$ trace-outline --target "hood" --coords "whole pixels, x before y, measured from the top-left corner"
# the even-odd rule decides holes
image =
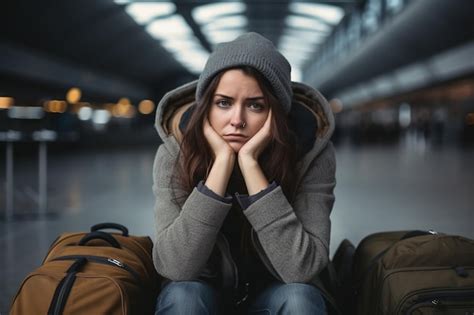
[[[292,82],[293,95],[292,108],[288,116],[290,123],[290,128],[297,134],[297,138],[305,149],[304,151],[305,155],[315,156],[322,150],[330,139],[334,130],[335,125],[333,113],[327,101],[317,90],[302,83]],[[183,115],[186,117],[189,112],[188,110],[195,100],[195,92],[197,84],[197,80],[179,87],[167,93],[161,100],[158,106],[156,114],[155,127],[160,137],[167,149],[173,156],[177,156],[182,135],[181,131]]]

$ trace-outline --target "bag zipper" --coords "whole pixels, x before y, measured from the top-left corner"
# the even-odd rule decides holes
[[[376,300],[377,302],[376,308],[380,308],[379,307],[378,303],[380,303],[383,292],[384,285],[386,282],[388,278],[397,273],[410,272],[416,272],[421,270],[424,271],[433,271],[451,269],[448,267],[411,267],[409,268],[392,269],[390,272],[386,273],[382,280],[379,283],[378,287],[376,288],[376,292],[378,292]]]
[[[57,245],[60,244],[57,242],[61,239],[60,243],[62,243],[71,238],[77,237],[79,235],[84,235],[89,233],[91,232],[86,232],[88,233],[74,233],[62,239],[61,240],[62,235],[57,236],[56,238],[51,244],[48,250],[47,254],[42,263],[43,264],[45,263],[47,259],[50,255],[51,250]],[[130,237],[130,234],[129,237],[129,241],[131,241],[136,247],[140,249],[140,251],[148,257],[150,257],[149,253],[148,252],[140,243],[140,242]],[[137,255],[137,254],[134,249],[129,246],[128,247],[126,243],[121,243],[121,245],[135,255],[140,259],[141,259],[140,255]],[[154,266],[148,264],[152,271],[153,269],[154,271]],[[111,235],[115,237],[115,233],[108,233]]]
[[[466,290],[454,290],[450,292],[440,292],[436,293],[436,291],[428,294],[421,294],[417,301],[407,310],[405,314],[409,315],[417,308],[424,306],[428,306],[437,307],[445,304],[441,302],[452,301],[462,301],[466,298],[470,298],[469,301],[473,302],[471,305],[474,306],[474,293],[474,289],[471,289],[466,292]],[[416,295],[414,294],[406,297],[404,300],[405,301],[411,296]],[[402,306],[404,302],[400,304],[400,308]]]
[[[49,307],[48,312],[49,315],[58,315],[62,314],[68,298],[76,277],[77,272],[82,268],[87,261],[85,258],[78,258],[69,267],[66,272],[66,276],[61,280],[56,289]]]
[[[67,298],[76,278],[76,273],[74,272],[72,273],[68,273],[66,277],[60,282],[60,287],[59,292],[57,296],[53,297],[52,306],[53,304],[53,315],[58,315],[62,314],[65,305],[67,300]]]
[[[63,256],[55,258],[51,261],[70,260],[74,260],[82,258],[84,258],[90,261],[107,265],[115,266],[125,270],[129,272],[135,279],[138,284],[141,284],[141,280],[139,275],[136,271],[126,264],[116,259],[98,256],[86,255],[69,255],[67,256]]]

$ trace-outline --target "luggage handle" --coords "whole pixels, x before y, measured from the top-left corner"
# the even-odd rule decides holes
[[[93,225],[91,228],[91,232],[94,232],[103,229],[115,229],[121,231],[123,236],[129,236],[129,232],[127,228],[124,226],[120,224],[114,223],[98,223],[100,224]]]
[[[121,247],[118,241],[111,235],[107,233],[99,231],[95,231],[87,234],[79,241],[78,245],[80,246],[84,246],[88,242],[95,239],[101,239],[105,241],[115,248],[121,248]]]

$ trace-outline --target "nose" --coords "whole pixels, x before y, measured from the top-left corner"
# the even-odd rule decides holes
[[[239,105],[235,105],[237,106],[233,106],[233,110],[231,120],[230,122],[233,127],[238,128],[242,127],[244,123],[244,114],[243,107]]]

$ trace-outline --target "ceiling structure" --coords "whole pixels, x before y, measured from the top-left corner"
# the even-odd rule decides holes
[[[256,31],[270,39],[289,60],[293,68],[293,79],[303,81],[319,89],[329,97],[346,96],[345,100],[351,100],[370,86],[383,86],[395,92],[394,85],[372,81],[388,72],[395,73],[421,61],[433,58],[451,49],[455,54],[434,59],[439,71],[445,73],[448,66],[470,70],[470,50],[459,50],[460,45],[472,42],[474,31],[472,15],[474,4],[473,0],[338,0],[316,1],[282,0],[201,1],[195,0],[140,0],[7,0],[0,2],[0,96],[14,96],[18,103],[34,105],[45,99],[63,99],[70,87],[80,87],[86,100],[94,102],[114,102],[125,96],[135,103],[143,99],[157,100],[167,91],[198,76],[207,58],[217,43],[231,40],[243,32]],[[452,61],[462,55],[462,63]],[[397,76],[397,80],[405,81],[404,77]],[[412,71],[407,71],[405,76],[411,76]]]
[[[327,1],[315,3],[284,0],[268,1],[197,1],[191,0],[157,1],[101,0],[88,1],[30,0],[8,0],[1,3],[0,34],[0,94],[11,94],[28,102],[38,99],[62,97],[71,86],[79,86],[89,100],[108,101],[126,96],[133,100],[160,97],[164,92],[177,85],[196,78],[213,48],[217,43],[231,40],[245,31],[257,31],[272,40],[291,62],[297,76],[299,69],[318,48],[347,11],[359,1]]]

